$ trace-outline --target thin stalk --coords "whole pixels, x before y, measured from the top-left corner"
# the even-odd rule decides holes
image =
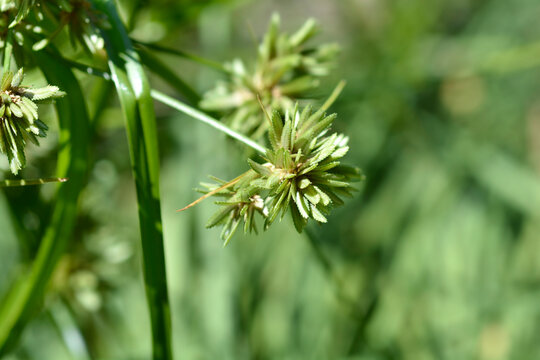
[[[325,111],[329,109],[330,107],[340,95],[346,84],[346,80],[341,80],[335,88],[331,94],[322,106],[321,105],[320,111]]]
[[[133,48],[125,28],[120,19],[113,0],[94,0],[95,7],[107,17],[111,27],[101,29],[109,59],[109,67],[122,108],[126,126],[130,156],[137,195],[143,262],[143,271],[152,335],[152,359],[157,360],[172,360],[170,304],[169,305],[161,215],[159,187],[159,160],[156,122],[149,84],[138,55]]]
[[[159,45],[148,43],[143,42],[132,39],[133,43],[138,47],[146,47],[150,49],[169,54],[178,56],[186,59],[200,64],[221,72],[226,73],[231,72],[225,68],[221,63],[211,60],[180,50],[170,48]]]
[[[249,138],[233,130],[217,120],[198,110],[157,90],[151,90],[151,95],[154,99],[163,103],[183,113],[207,124],[235,139],[240,141],[246,145],[263,154],[267,153],[267,149]]]
[[[38,179],[8,179],[0,181],[0,187],[13,187],[22,186],[39,185],[47,183],[61,182],[65,182],[69,179],[65,178],[42,178]]]

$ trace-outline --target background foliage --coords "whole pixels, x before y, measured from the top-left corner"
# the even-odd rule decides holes
[[[380,0],[244,1],[120,1],[122,16],[136,39],[186,50],[220,62],[238,57],[255,59],[254,34],[258,39],[265,31],[271,11],[281,12],[283,29],[295,30],[311,15],[323,24],[319,41],[340,42],[342,49],[335,72],[320,92],[321,102],[338,80],[344,78],[349,84],[332,109],[339,114],[334,128],[351,136],[347,162],[362,167],[367,179],[357,195],[329,217],[328,225],[309,227],[310,240],[296,233],[289,218],[259,237],[238,235],[223,249],[217,229],[203,229],[215,206],[209,201],[178,215],[175,210],[195,199],[192,189],[210,173],[229,180],[245,169],[245,152],[211,128],[157,105],[160,146],[162,209],[175,356],[181,359],[539,359],[540,307],[539,225],[540,205],[540,28],[536,25],[540,4],[534,0],[384,1]],[[106,82],[80,74],[92,121],[87,140],[92,143],[89,182],[81,197],[75,234],[54,276],[42,309],[29,324],[17,349],[6,359],[147,359],[150,353],[149,324],[141,276],[137,208],[123,123],[118,103]],[[37,251],[38,237],[24,245],[16,240],[22,227],[37,235],[48,225],[54,184],[35,187],[4,189],[0,194],[0,295]],[[51,131],[40,148],[28,147],[25,178],[54,173],[59,139],[52,110],[43,116]],[[156,54],[201,93],[213,87],[220,73],[169,55]],[[27,72],[29,83],[46,84],[37,72]],[[154,87],[173,91],[157,78],[150,78]],[[5,178],[10,170],[4,157],[0,164]]]

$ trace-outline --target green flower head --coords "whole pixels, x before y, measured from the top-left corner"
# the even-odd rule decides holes
[[[341,197],[351,196],[354,189],[351,185],[351,181],[360,180],[362,176],[357,168],[341,164],[341,159],[349,150],[347,137],[336,133],[326,135],[337,115],[326,115],[321,111],[313,113],[309,105],[301,113],[297,107],[283,116],[280,112],[274,111],[270,119],[269,140],[273,147],[265,155],[266,164],[260,164],[250,160],[250,166],[262,177],[252,183],[262,189],[268,190],[268,201],[269,213],[265,222],[266,228],[275,220],[279,213],[284,215],[289,207],[296,228],[300,233],[310,218],[318,222],[325,223],[332,207],[344,204]]]
[[[331,44],[321,45],[311,48],[305,45],[317,32],[317,23],[312,19],[308,20],[298,31],[292,34],[280,33],[280,20],[278,15],[274,15],[267,32],[258,50],[258,58],[253,70],[249,70],[239,58],[226,66],[230,78],[225,82],[221,82],[212,90],[205,94],[201,107],[207,110],[221,112],[224,116],[224,121],[234,130],[250,136],[255,139],[261,138],[268,129],[268,124],[261,113],[257,97],[259,97],[266,108],[278,109],[282,111],[292,110],[296,101],[303,98],[310,97],[310,93],[319,86],[319,78],[328,74],[333,60],[338,50],[337,45]]]
[[[4,72],[2,78],[0,86],[0,152],[7,155],[12,173],[17,174],[19,170],[25,166],[26,160],[24,150],[28,141],[38,145],[37,137],[44,137],[47,127],[38,117],[38,108],[37,103],[53,98],[57,98],[66,95],[58,87],[49,85],[41,88],[33,88],[21,86],[24,75],[22,68],[16,74],[9,72]]]
[[[283,216],[290,210],[297,231],[301,233],[310,218],[324,224],[332,208],[343,204],[342,197],[351,197],[354,190],[350,182],[361,180],[363,176],[357,168],[341,164],[341,159],[348,153],[347,137],[339,133],[328,134],[336,115],[327,115],[322,111],[312,112],[311,107],[307,107],[301,112],[296,104],[293,110],[284,114],[276,110],[269,119],[269,138],[272,148],[267,151],[264,157],[265,162],[261,163],[249,160],[250,170],[231,182],[207,186],[209,190],[214,190],[213,194],[225,197],[224,201],[215,202],[221,207],[209,222],[208,226],[224,225],[222,239],[227,243],[242,220],[245,232],[254,230],[254,214],[259,213],[264,219],[264,228],[267,229],[279,215]]]

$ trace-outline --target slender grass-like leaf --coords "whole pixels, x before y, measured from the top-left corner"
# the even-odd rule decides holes
[[[141,238],[143,253],[143,270],[152,330],[153,359],[172,359],[170,307],[169,305],[160,209],[159,182],[159,163],[157,135],[154,110],[148,82],[142,66],[120,19],[113,1],[107,0],[95,0],[94,5],[106,15],[111,26],[102,30],[109,59],[109,67],[120,101],[126,123],[126,128],[134,178],[137,192]]]
[[[29,272],[25,274],[16,282],[0,305],[0,356],[6,353],[17,341],[24,327],[38,308],[51,275],[69,240],[76,219],[78,198],[86,180],[87,169],[88,139],[87,135],[88,119],[85,102],[77,80],[71,71],[57,62],[45,53],[35,53],[36,58],[49,82],[56,84],[70,95],[57,101],[56,106],[59,120],[60,136],[60,151],[58,156],[57,175],[62,178],[68,177],[70,180],[59,185],[54,209],[50,223],[46,230],[35,259]]]
[[[140,47],[138,53],[142,62],[151,71],[158,76],[186,98],[191,104],[198,104],[201,98],[195,91],[195,90],[173,71],[164,64],[164,63],[143,47]]]
[[[113,95],[114,97],[114,85],[111,81],[101,78],[97,78],[92,90],[89,96],[89,106],[90,120],[92,129],[92,133],[94,132],[98,122],[107,107],[110,100]]]
[[[210,60],[201,57],[181,50],[166,47],[155,44],[148,43],[142,42],[136,40],[132,40],[139,49],[145,47],[149,49],[181,57],[186,59],[200,64],[214,69],[215,70],[225,73],[231,72],[227,69],[220,63]]]

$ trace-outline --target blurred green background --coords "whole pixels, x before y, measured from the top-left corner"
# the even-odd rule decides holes
[[[372,359],[540,359],[540,51],[539,2],[534,0],[323,0],[271,1],[121,0],[122,13],[135,38],[188,51],[221,62],[236,57],[255,60],[256,44],[265,31],[272,11],[281,13],[283,28],[293,32],[310,16],[321,22],[321,33],[313,42],[337,41],[343,48],[333,75],[325,80],[320,92],[321,103],[340,79],[347,79],[348,86],[331,110],[339,113],[335,128],[351,136],[348,163],[361,167],[367,176],[357,195],[332,214],[327,225],[309,227],[308,236],[296,233],[289,218],[258,237],[238,234],[225,249],[219,240],[219,229],[205,230],[204,225],[215,208],[210,200],[184,213],[174,212],[198,196],[192,189],[209,174],[231,179],[247,168],[244,150],[213,129],[157,104],[162,160],[162,206],[173,325],[174,348],[177,359]],[[150,355],[149,323],[141,275],[136,202],[122,118],[113,95],[97,122],[92,156],[93,170],[81,203],[76,234],[56,273],[44,304],[26,330],[18,349],[6,359],[147,359]],[[36,233],[47,224],[47,209],[29,205],[36,198],[51,198],[55,185],[39,187],[3,190],[0,194],[0,296],[32,256],[37,243],[21,245],[17,241],[18,225]],[[212,70],[168,55],[159,57],[201,92],[211,89],[220,75]],[[54,173],[56,139],[53,131],[42,147],[29,149],[28,174]],[[107,91],[107,86],[80,74],[90,93]],[[152,77],[154,87],[173,93],[164,83]],[[2,172],[7,175],[7,161],[1,159]]]

